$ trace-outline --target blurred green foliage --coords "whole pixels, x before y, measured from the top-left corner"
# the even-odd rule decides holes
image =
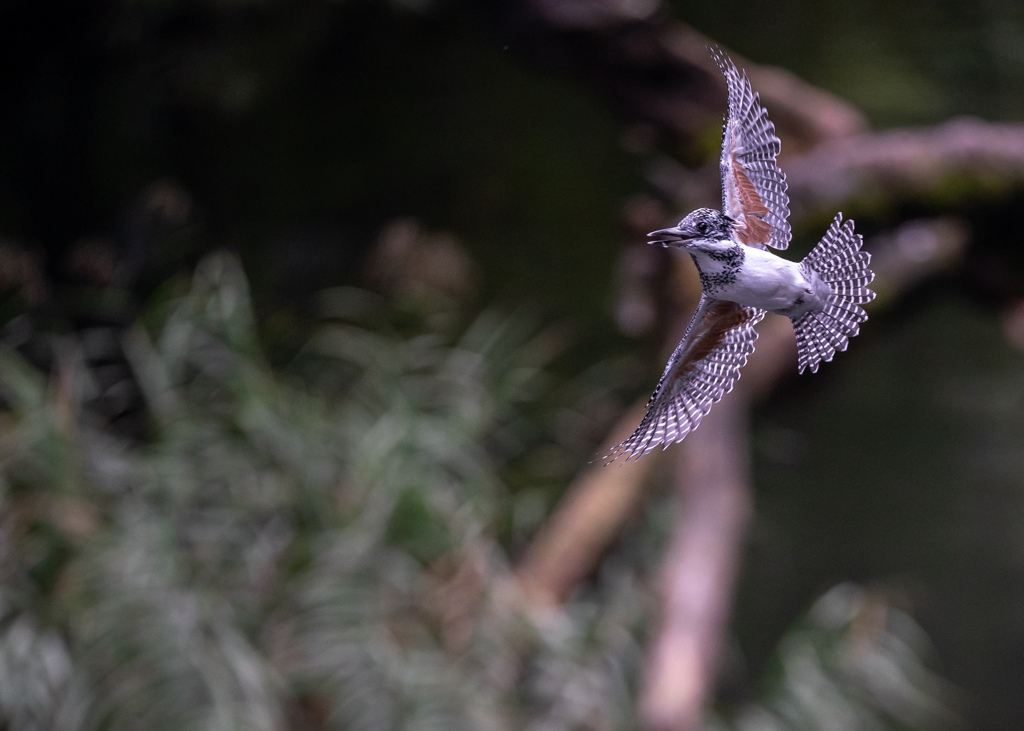
[[[175,301],[155,333],[136,327],[125,334],[125,347],[152,421],[152,435],[141,444],[114,439],[90,415],[91,374],[72,338],[63,341],[60,365],[49,381],[8,350],[3,354],[2,385],[9,407],[2,430],[2,606],[0,715],[9,728],[352,728],[454,728],[573,727],[580,717],[630,718],[626,671],[635,666],[639,650],[633,634],[645,613],[610,597],[598,612],[596,601],[577,621],[551,620],[541,632],[519,612],[504,550],[491,535],[511,498],[501,472],[530,436],[516,421],[522,407],[547,391],[542,369],[548,346],[527,318],[486,312],[454,332],[389,323],[380,298],[361,290],[325,292],[333,313],[287,373],[276,373],[262,360],[245,279],[235,258],[216,254],[199,264],[191,290]]]
[[[142,441],[114,438],[88,408],[96,385],[73,337],[54,342],[60,364],[49,379],[8,349],[3,352],[0,385],[8,406],[0,426],[0,721],[10,729],[397,729],[630,729],[644,637],[655,601],[647,574],[660,553],[661,540],[629,541],[607,561],[595,583],[563,610],[533,611],[517,597],[506,546],[493,536],[516,508],[507,472],[545,420],[522,416],[530,405],[559,409],[556,380],[544,375],[551,339],[522,316],[485,312],[466,324],[445,316],[439,329],[363,290],[335,289],[321,296],[329,316],[289,369],[275,372],[266,364],[257,339],[246,280],[236,258],[218,253],[201,261],[190,289],[160,308],[167,313],[153,331],[134,326],[123,343],[151,420],[150,436]],[[870,718],[888,703],[923,703],[911,728],[933,728],[935,683],[926,672],[903,688],[886,681],[887,696],[858,700]],[[898,672],[914,672],[920,652],[910,647],[893,656],[884,622],[862,641],[861,661],[877,652]],[[816,630],[826,642],[850,620]],[[841,700],[851,690],[840,682],[833,691]]]

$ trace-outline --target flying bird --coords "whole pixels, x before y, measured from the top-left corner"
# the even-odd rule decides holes
[[[649,233],[650,242],[689,252],[699,272],[703,292],[690,324],[671,356],[649,402],[647,413],[631,436],[604,455],[605,462],[643,457],[657,447],[681,441],[698,426],[713,404],[732,389],[758,338],[754,326],[769,312],[790,317],[796,334],[799,372],[816,369],[846,347],[868,316],[860,306],[874,299],[869,253],[861,251],[862,237],[854,232],[854,224],[838,213],[821,241],[802,262],[791,262],[769,251],[767,247],[785,250],[791,238],[786,178],[775,162],[782,145],[749,80],[719,48],[710,49],[728,84],[728,111],[724,127],[720,164],[723,211],[701,208],[689,213],[677,226]]]

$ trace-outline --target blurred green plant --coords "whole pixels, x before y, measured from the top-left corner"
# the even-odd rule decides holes
[[[0,417],[0,719],[8,729],[532,729],[631,729],[645,628],[653,618],[654,595],[646,574],[660,550],[658,538],[626,541],[581,596],[562,609],[542,611],[524,604],[516,589],[506,544],[495,537],[523,511],[508,478],[567,479],[575,465],[570,438],[560,438],[544,424],[580,424],[585,416],[566,417],[547,367],[554,339],[525,316],[485,312],[464,325],[456,315],[420,317],[364,290],[334,289],[320,296],[325,322],[288,370],[273,369],[262,357],[244,273],[235,258],[218,253],[199,264],[190,289],[169,305],[151,331],[135,325],[123,342],[150,425],[145,441],[113,437],[88,406],[98,391],[74,338],[54,340],[56,368],[48,379],[9,349],[0,352],[0,388],[7,407]],[[853,693],[864,707],[882,706],[912,689],[879,676],[889,696],[838,680],[821,702],[840,704]],[[910,645],[884,656],[891,671],[917,667],[916,649]],[[513,466],[540,442],[546,442],[547,466]],[[787,665],[787,693],[796,698],[808,680]]]
[[[491,535],[511,499],[501,472],[530,436],[518,409],[545,391],[544,359],[552,353],[551,338],[524,317],[485,312],[464,328],[443,317],[434,332],[407,312],[389,319],[382,299],[362,290],[332,290],[321,297],[332,317],[302,351],[292,371],[274,372],[261,356],[245,278],[235,258],[216,254],[200,263],[191,290],[177,301],[152,335],[137,325],[123,342],[151,422],[151,438],[140,444],[113,439],[89,413],[90,373],[71,340],[59,341],[59,367],[49,381],[8,350],[3,353],[2,387],[8,406],[0,432],[0,476],[3,480],[3,623],[0,635],[0,712],[10,728],[514,728],[531,719],[579,716],[579,697],[566,708],[559,683],[577,683],[576,665],[601,667],[585,631],[573,621],[541,633],[519,611],[504,551]],[[515,703],[522,682],[533,677],[525,706]],[[605,688],[588,689],[608,704]]]
[[[909,615],[888,603],[882,591],[870,591],[848,583],[833,587],[820,598],[781,641],[776,654],[776,663],[759,702],[745,706],[729,725],[717,720],[710,725],[712,729],[732,728],[738,731],[792,731],[892,729],[962,729],[963,721],[952,711],[960,694],[924,663],[934,652],[926,635]]]

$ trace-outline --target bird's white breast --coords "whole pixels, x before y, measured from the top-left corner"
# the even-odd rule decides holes
[[[799,265],[767,251],[750,247],[743,247],[744,260],[730,283],[722,285],[713,296],[747,306],[755,307],[779,314],[796,317],[810,311],[823,309],[829,286],[815,277],[813,282],[806,278]],[[716,262],[695,252],[695,256],[702,271],[714,270]]]

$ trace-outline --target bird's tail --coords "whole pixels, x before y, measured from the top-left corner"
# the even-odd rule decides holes
[[[855,234],[853,220],[843,221],[840,212],[833,221],[824,237],[800,265],[807,275],[812,271],[831,288],[823,310],[808,313],[793,320],[798,350],[798,366],[801,373],[808,367],[815,373],[821,361],[831,361],[836,351],[845,351],[849,338],[858,334],[860,324],[867,320],[867,315],[860,305],[867,303],[874,299],[876,293],[867,287],[875,276],[869,267],[870,254],[861,250],[862,236]]]

